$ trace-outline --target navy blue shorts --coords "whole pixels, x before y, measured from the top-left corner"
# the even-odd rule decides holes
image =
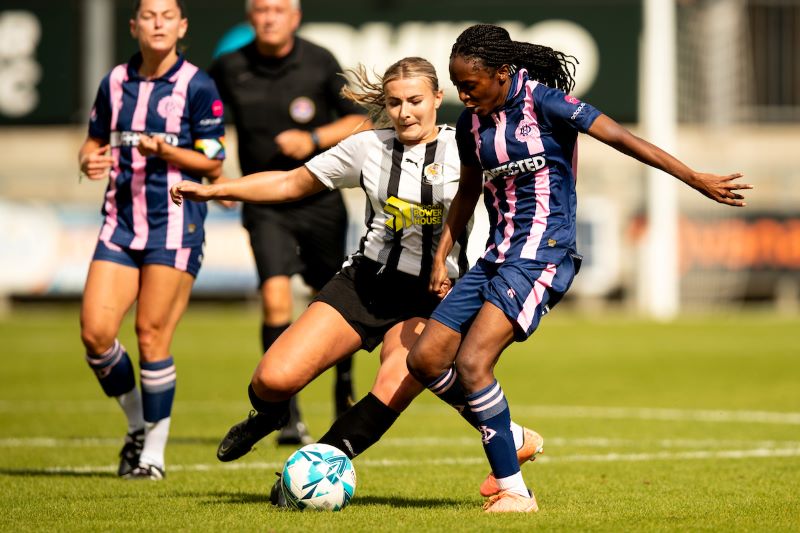
[[[519,260],[497,264],[480,260],[457,283],[432,314],[431,318],[464,335],[467,331],[484,302],[490,302],[503,311],[515,325],[515,340],[520,341],[525,340],[536,330],[542,317],[559,302],[570,286],[580,267],[581,256],[568,253],[559,265],[528,260]]]
[[[99,240],[93,256],[93,260],[100,260],[109,261],[138,269],[147,264],[156,264],[169,266],[188,273],[196,278],[203,260],[203,245],[172,250],[160,248],[153,249],[135,250],[117,245],[108,241]]]

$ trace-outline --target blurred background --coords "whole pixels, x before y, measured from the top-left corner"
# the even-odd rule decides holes
[[[669,18],[646,18],[652,3],[636,0],[402,0],[302,0],[303,24],[299,34],[330,49],[345,69],[361,63],[380,73],[394,60],[415,54],[432,60],[445,87],[446,103],[439,120],[453,124],[461,108],[446,72],[450,47],[461,30],[477,21],[504,25],[515,39],[547,44],[579,59],[575,94],[645,137],[668,149],[693,168],[721,174],[741,171],[756,188],[747,195],[748,207],[742,211],[713,204],[687,187],[678,187],[673,196],[659,194],[643,165],[582,135],[578,177],[579,205],[579,249],[587,258],[569,298],[574,305],[600,310],[612,307],[667,318],[682,310],[712,311],[758,305],[791,316],[800,311],[800,0],[687,0],[654,2],[669,10]],[[99,227],[104,183],[78,182],[77,151],[86,134],[87,117],[100,79],[113,65],[126,61],[136,48],[127,30],[131,0],[4,0],[0,6],[0,244],[0,301],[6,310],[25,301],[76,300],[80,295]],[[252,300],[257,298],[255,268],[237,210],[210,209],[205,260],[194,291],[195,298]],[[189,0],[189,32],[183,46],[188,59],[204,69],[216,55],[248,39],[243,1]],[[346,196],[351,217],[350,250],[354,250],[363,225],[363,197],[358,190]],[[226,175],[238,176],[235,132],[229,127]],[[648,267],[645,242],[655,243],[667,273]],[[483,250],[485,220],[479,220],[469,248],[473,259]],[[647,32],[659,31],[664,49],[652,56]],[[651,212],[663,202],[672,213],[655,226]],[[660,311],[651,304],[661,297],[675,302]],[[651,288],[662,286],[667,295],[652,297]]]

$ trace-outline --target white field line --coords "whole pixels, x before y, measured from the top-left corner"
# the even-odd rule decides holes
[[[722,450],[721,451],[705,450],[686,452],[676,452],[638,453],[582,454],[558,456],[541,456],[536,462],[557,463],[576,463],[591,462],[595,463],[634,462],[674,460],[732,459],[745,459],[795,457],[800,457],[800,447],[778,449]],[[356,459],[356,466],[377,467],[453,466],[481,465],[486,462],[485,457],[466,457],[431,459]],[[243,462],[239,463],[180,464],[167,466],[168,472],[194,472],[217,471],[255,470],[277,471],[283,466],[280,462]],[[42,472],[55,473],[77,473],[87,474],[115,472],[115,465],[99,466],[84,466],[43,468]]]
[[[545,442],[547,448],[554,447],[625,448],[625,447],[668,448],[756,448],[767,449],[800,447],[800,441],[774,440],[698,439],[617,439],[598,437],[567,438],[563,437],[546,437]],[[122,442],[122,438],[85,438],[24,437],[20,438],[0,438],[0,448],[63,448],[118,447]],[[407,448],[418,447],[428,448],[433,447],[479,447],[479,438],[461,437],[390,437],[380,440],[381,447]]]
[[[513,416],[518,419],[534,419],[538,418],[557,419],[573,418],[578,419],[605,419],[663,421],[676,421],[756,423],[784,425],[800,425],[800,412],[757,411],[749,410],[684,409],[633,407],[608,407],[518,404],[512,403],[511,407]],[[115,402],[98,400],[52,402],[48,401],[14,401],[0,400],[0,413],[18,414],[43,412],[65,414],[83,414],[109,412],[117,412],[119,408]],[[249,407],[242,402],[197,402],[187,401],[176,405],[176,412],[182,415],[245,412]],[[422,403],[412,405],[411,412],[440,413],[453,411],[448,407],[443,405]],[[330,405],[319,402],[308,402],[307,411],[329,412]]]

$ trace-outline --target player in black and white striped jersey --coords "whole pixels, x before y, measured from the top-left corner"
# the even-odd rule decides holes
[[[457,244],[446,260],[449,276],[440,286],[429,288],[432,260],[450,204],[458,189],[460,166],[453,128],[436,125],[436,112],[443,98],[433,66],[422,58],[405,58],[392,65],[378,82],[371,82],[363,67],[354,72],[363,92],[344,91],[347,97],[385,112],[393,127],[362,132],[349,137],[296,170],[281,172],[261,172],[218,185],[207,186],[184,181],[171,190],[173,201],[223,199],[266,203],[288,201],[329,188],[361,187],[367,194],[365,218],[367,229],[357,252],[350,256],[339,273],[321,291],[305,311],[264,354],[247,391],[255,411],[247,419],[232,427],[220,444],[217,455],[222,462],[237,459],[249,451],[256,442],[280,426],[286,416],[288,399],[329,367],[361,348],[371,351],[382,342],[381,365],[370,393],[338,418],[319,442],[335,446],[353,458],[375,443],[424,387],[408,374],[405,358],[436,305],[466,268],[466,238]],[[511,423],[521,449],[524,441],[536,440],[534,450],[541,451],[541,439],[536,433]]]

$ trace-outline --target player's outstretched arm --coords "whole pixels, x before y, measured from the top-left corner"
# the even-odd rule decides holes
[[[190,181],[183,181],[173,186],[170,190],[171,200],[179,206],[184,199],[196,201],[221,200],[236,200],[254,203],[278,203],[297,200],[322,191],[326,187],[304,166],[288,171],[275,171],[255,173],[235,180],[217,179],[214,183],[206,185]]]
[[[653,167],[668,173],[677,178],[707,197],[717,202],[733,206],[741,207],[745,206],[744,196],[736,191],[752,189],[752,185],[741,183],[737,181],[744,174],[738,173],[727,175],[719,175],[696,172],[674,157],[658,147],[636,136],[606,115],[600,115],[588,130],[588,134],[625,154]]]

